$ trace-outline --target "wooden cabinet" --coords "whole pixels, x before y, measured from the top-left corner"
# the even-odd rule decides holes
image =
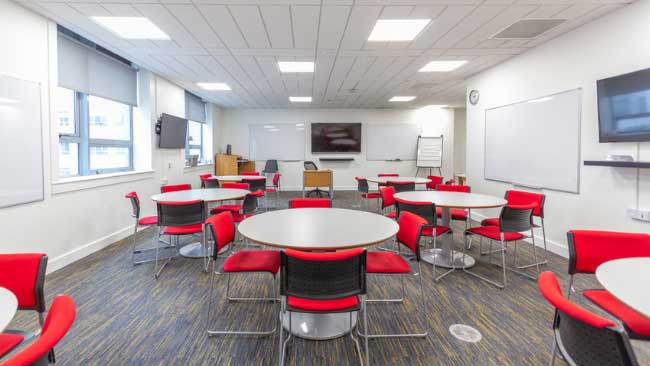
[[[255,171],[255,162],[244,159],[240,156],[234,155],[216,154],[215,159],[215,175],[219,176],[230,175],[239,175],[243,172],[250,171]]]

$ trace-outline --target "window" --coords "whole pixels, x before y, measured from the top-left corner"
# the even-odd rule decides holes
[[[198,155],[198,161],[204,161],[203,152],[203,137],[205,125],[204,123],[197,122],[189,120],[188,123],[188,129],[186,149],[186,159],[189,160],[192,155]]]
[[[130,105],[125,104],[60,87],[56,91],[56,113],[58,118],[59,132],[59,177],[65,177],[99,174],[133,170],[133,111]]]

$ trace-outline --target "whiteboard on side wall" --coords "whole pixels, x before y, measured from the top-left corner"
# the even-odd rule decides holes
[[[581,101],[581,90],[577,89],[509,105],[486,110],[485,123],[485,156],[484,173],[485,179],[501,181],[532,188],[547,189],[578,193],[579,189]]]
[[[305,129],[304,124],[287,123],[279,124],[269,124],[263,125],[250,125],[249,130],[250,144],[249,159],[257,161],[274,159],[281,161],[296,161],[305,159]]]
[[[40,84],[0,75],[0,172],[4,174],[4,179],[0,179],[0,207],[6,207],[40,200],[44,198],[41,106],[41,99]]]
[[[383,161],[390,160],[416,160],[417,144],[418,137],[420,133],[420,125],[411,123],[401,123],[397,124],[367,124],[366,160],[379,160]]]
[[[420,168],[442,168],[443,150],[443,135],[435,137],[418,137],[417,152],[417,159],[416,166]]]

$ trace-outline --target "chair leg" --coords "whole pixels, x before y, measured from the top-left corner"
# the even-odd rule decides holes
[[[549,366],[554,366],[555,364],[556,355],[557,349],[557,342],[554,335],[554,338],[551,355],[550,359]]]
[[[353,342],[359,359],[360,365],[364,366],[363,358],[358,340],[354,335],[352,317],[352,312],[350,312],[349,315],[349,327],[351,331],[350,331],[349,335]]]
[[[529,268],[535,266],[543,265],[548,263],[548,254],[546,241],[545,230],[543,220],[542,221],[542,226],[541,224],[543,237],[544,255],[544,260],[540,261],[535,260],[534,263],[524,265],[520,266],[516,266],[516,268],[520,269],[524,269]],[[533,240],[534,242],[534,233],[531,229]]]
[[[136,263],[135,259],[137,239],[138,227],[137,218],[136,220],[133,237],[132,250],[132,255],[131,257],[132,265],[135,265]]]
[[[444,272],[439,276],[436,275],[436,268],[435,259],[432,264],[433,268],[433,279],[434,283],[439,281],[444,277],[449,274],[455,271],[455,268],[448,269],[448,270]],[[434,249],[437,249],[437,237],[435,234],[433,237],[433,245]],[[453,235],[453,232],[449,231],[446,235]],[[452,257],[453,255],[453,250],[452,252]]]
[[[487,282],[501,289],[505,289],[507,282],[506,276],[505,255],[505,243],[503,239],[499,241],[501,246],[502,266],[503,282],[499,283],[495,281],[473,272],[466,268],[461,269],[465,272],[477,278]],[[465,246],[463,249],[463,259],[467,258],[466,257]],[[490,247],[492,244],[492,240],[490,240]],[[489,258],[492,258],[491,254]]]
[[[170,255],[163,263],[159,269],[159,261],[160,257],[159,256],[160,242],[159,238],[160,234],[160,230],[158,226],[157,232],[154,236],[154,240],[156,241],[155,251],[156,253],[155,268],[155,272],[154,276],[156,280],[160,275],[162,271],[169,262],[170,261],[172,256]],[[170,235],[170,242],[172,241],[172,237]]]

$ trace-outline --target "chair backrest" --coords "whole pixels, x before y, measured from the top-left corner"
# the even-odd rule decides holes
[[[390,186],[394,187],[396,193],[404,192],[409,191],[414,191],[415,189],[415,182],[395,181],[389,181],[391,180],[387,181],[387,185]]]
[[[369,193],[369,185],[367,179],[360,177],[355,177],[355,179],[357,182],[357,191],[361,193]]]
[[[638,364],[627,336],[622,329],[618,327],[614,321],[602,317],[583,308],[564,297],[557,279],[553,272],[547,272],[540,273],[538,280],[539,289],[548,302],[556,308],[553,328],[555,333],[559,351],[569,364],[579,366],[602,365],[625,365],[634,366]]]
[[[125,196],[125,198],[129,199],[132,206],[132,217],[138,219],[140,215],[140,201],[138,196],[136,192],[134,191],[127,193]]]
[[[222,212],[208,218],[205,223],[209,234],[210,234],[214,242],[214,249],[211,257],[216,261],[221,249],[234,241],[235,235],[235,224],[231,212]]]
[[[214,178],[212,179],[208,179],[203,182],[204,184],[203,188],[219,188],[219,183],[218,179]]]
[[[436,189],[440,191],[460,192],[465,193],[469,193],[472,191],[471,190],[470,186],[462,185],[443,184],[439,184]]]
[[[273,182],[273,186],[278,187],[280,182],[281,174],[276,172],[274,174],[272,182]]]
[[[304,252],[287,249],[281,253],[281,295],[323,300],[330,299],[338,299],[366,293],[366,252],[362,249],[356,249],[334,252]]]
[[[411,212],[405,211],[400,214],[398,221],[399,229],[396,237],[397,241],[410,249],[415,254],[417,262],[421,260],[421,256],[419,244],[422,230],[428,223],[425,219]]]
[[[259,190],[264,191],[266,187],[266,178],[256,178],[254,179],[242,179],[242,181],[240,182],[247,184],[249,188],[248,188],[251,192],[255,192]]]
[[[432,181],[426,184],[426,186],[427,188],[436,190],[438,185],[443,183],[443,179],[445,179],[441,176],[429,176],[426,178]]]
[[[201,183],[201,187],[204,188],[205,186],[205,182],[213,175],[209,173],[207,174],[203,174],[199,175]]]
[[[544,211],[545,195],[543,194],[523,191],[513,190],[508,190],[505,194],[505,198],[509,205],[519,205],[531,203],[535,203],[538,205],[533,212],[533,216],[544,217]]]
[[[48,256],[42,253],[17,253],[15,254],[0,254],[0,286],[9,290],[16,296],[19,310],[34,310],[40,313],[46,312],[46,304],[44,296],[44,290],[45,274],[48,260]]]
[[[572,230],[567,233],[569,252],[569,274],[582,273],[594,273],[597,267],[605,262],[616,259],[635,257],[650,257],[650,234],[644,233],[631,233],[604,231],[582,230]]]
[[[381,177],[399,177],[399,174],[395,173],[380,173],[376,176]]]
[[[66,334],[73,324],[76,314],[76,308],[73,299],[67,295],[60,295],[55,297],[49,310],[40,334],[36,340],[21,350],[12,357],[0,363],[1,366],[22,366],[47,363],[47,355],[54,347]]]
[[[247,194],[244,199],[242,205],[242,212],[244,215],[249,214],[255,212],[258,208],[258,198],[250,194]]]
[[[526,205],[508,205],[503,207],[500,214],[499,227],[501,232],[520,232],[527,231],[532,229],[532,212],[537,205],[534,203],[530,203]]]
[[[304,164],[304,169],[307,170],[318,170],[317,166],[316,165],[313,161],[305,161]]]
[[[240,175],[245,176],[259,176],[259,172],[253,171],[249,172],[241,172]]]
[[[279,171],[278,165],[278,161],[273,159],[271,160],[267,160],[265,164],[265,167],[263,171],[265,173],[275,173]]]
[[[332,208],[332,203],[331,199],[327,198],[294,198],[289,200],[289,208],[293,209],[298,208]]]
[[[225,182],[221,184],[222,188],[236,189],[240,189],[249,190],[249,186],[248,183],[241,183],[229,182]]]
[[[158,226],[183,226],[201,224],[205,221],[205,203],[201,200],[192,200],[194,201],[174,202],[169,202],[161,201],[157,202]]]
[[[382,208],[384,208],[395,205],[395,198],[394,200],[395,188],[392,186],[385,186],[383,187],[379,187],[380,195],[382,203]]]
[[[161,186],[161,193],[166,193],[178,191],[190,190],[192,189],[190,184],[179,184],[177,185],[167,185]]]
[[[423,218],[427,221],[427,225],[435,228],[437,224],[437,218],[436,207],[434,203],[429,202],[425,202],[411,201],[395,198],[396,204],[397,217],[399,218],[402,212],[409,212],[417,215]]]

